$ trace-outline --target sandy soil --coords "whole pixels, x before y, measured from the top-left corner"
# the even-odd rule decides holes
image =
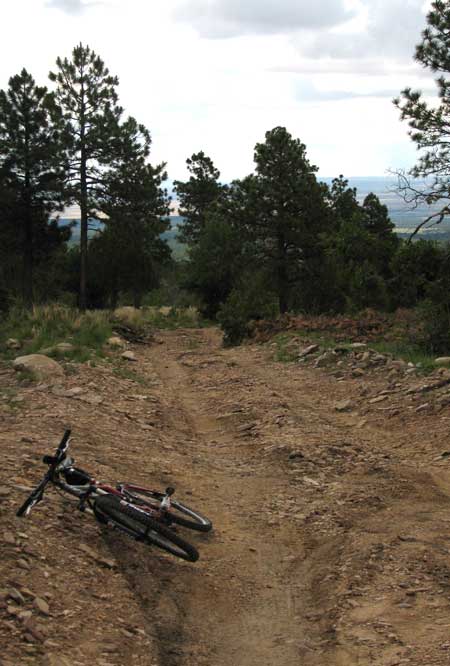
[[[223,350],[215,328],[158,333],[158,344],[135,346],[138,361],[118,375],[113,365],[75,368],[59,387],[21,386],[8,368],[0,369],[0,447],[3,462],[0,472],[1,552],[0,631],[2,666],[29,664],[60,666],[137,664],[144,666],[271,666],[442,665],[450,663],[450,453],[447,457],[450,408],[416,412],[401,394],[399,408],[389,413],[367,398],[386,387],[385,375],[337,378],[322,369],[275,362],[270,345]],[[199,548],[202,558],[192,565],[107,531],[54,492],[25,521],[14,518],[14,511],[40,473],[39,456],[51,450],[66,426],[73,427],[72,452],[78,464],[104,480],[135,480],[159,487],[175,485],[180,499],[204,512],[214,521],[214,531],[207,536],[179,530]],[[352,398],[356,407],[347,413],[336,412],[336,401]],[[74,386],[83,390],[74,397],[63,394]],[[36,599],[47,601],[48,613],[42,612]]]

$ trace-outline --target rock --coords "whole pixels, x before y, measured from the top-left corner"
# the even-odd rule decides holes
[[[372,358],[371,360],[372,364],[381,365],[387,362],[387,357],[381,354],[375,354]]]
[[[19,607],[11,604],[10,604],[8,605],[7,606],[7,613],[10,615],[17,616],[20,614],[21,610]]]
[[[121,354],[121,357],[127,360],[136,362],[137,360],[137,359],[134,352],[130,351],[126,351]]]
[[[24,610],[26,611],[21,611],[18,616],[21,621],[25,623],[26,622],[33,616],[32,611],[28,610]]]
[[[352,370],[352,376],[356,378],[364,376],[366,374],[364,370],[361,368],[356,368]]]
[[[388,397],[385,393],[384,395],[380,395],[376,397],[369,400],[370,405],[371,404],[375,404],[385,400]]]
[[[88,546],[84,544],[80,544],[79,549],[81,550],[95,560],[95,561],[104,566],[111,569],[115,568],[117,566],[115,561],[109,558],[105,558],[92,549]]]
[[[15,588],[10,588],[8,591],[8,597],[14,600],[17,604],[21,605],[25,604],[25,599],[21,592]]]
[[[19,349],[21,348],[21,344],[18,340],[13,338],[9,338],[6,342],[5,345],[7,349],[14,350]]]
[[[323,354],[318,357],[317,358],[314,364],[314,367],[318,368],[327,365],[328,362],[333,359],[334,355],[332,352],[324,352]]]
[[[343,412],[351,410],[353,406],[353,402],[352,401],[348,399],[349,400],[344,400],[339,402],[334,405],[334,409],[339,412]]]
[[[103,397],[93,393],[86,393],[88,394],[84,394],[77,396],[76,395],[76,399],[93,405],[99,405],[104,401]]]
[[[415,412],[419,413],[418,412],[426,411],[430,406],[430,403],[424,403],[416,408],[415,411]]]
[[[3,539],[4,543],[8,544],[9,545],[15,545],[16,542],[14,534],[10,532],[6,532],[5,534],[4,532]]]
[[[30,566],[28,562],[25,559],[21,558],[17,560],[17,566],[22,569],[29,571],[30,570]]]
[[[356,342],[355,343],[351,343],[347,346],[351,349],[356,350],[368,348],[366,343]]]
[[[304,459],[305,456],[304,455],[301,451],[293,451],[289,454],[289,458],[290,460],[299,459]]]
[[[334,347],[333,351],[338,354],[345,354],[349,353],[350,349],[351,348],[347,345],[336,345],[338,346]]]
[[[390,360],[388,367],[390,368],[394,368],[399,370],[404,368],[408,365],[407,364],[405,360],[401,359]]]
[[[299,355],[299,359],[304,358],[309,355],[319,350],[319,346],[318,344],[314,344],[305,348],[301,351]]]
[[[32,354],[25,356],[17,357],[13,362],[13,367],[16,371],[20,371],[24,370],[30,372],[34,378],[41,380],[50,379],[54,377],[64,377],[64,371],[60,364],[54,360],[47,357],[41,354]]]
[[[6,497],[10,495],[10,490],[8,487],[4,486],[0,486],[0,497]]]
[[[75,350],[75,346],[71,343],[63,342],[64,343],[59,343],[55,346],[55,350],[61,353],[69,353],[74,351]]]
[[[309,477],[304,476],[303,479],[304,482],[315,487],[319,487],[320,485],[321,484],[317,481]]]
[[[72,398],[77,396],[83,393],[84,389],[80,387],[74,387],[70,389],[64,389],[59,386],[55,386],[51,389],[53,394],[59,397],[63,397]]]
[[[67,658],[61,655],[47,654],[44,658],[43,662],[43,666],[73,666],[73,662]]]
[[[33,604],[36,609],[42,614],[46,616],[48,616],[50,612],[48,603],[43,599],[39,597],[35,597],[34,601],[33,599]]]
[[[442,366],[449,366],[450,364],[450,358],[449,356],[445,356],[443,357],[439,357],[434,360],[435,365]]]
[[[106,344],[111,347],[124,348],[126,347],[126,343],[123,339],[118,336],[112,336],[107,340]]]

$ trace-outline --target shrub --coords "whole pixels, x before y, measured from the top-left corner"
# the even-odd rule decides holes
[[[231,346],[240,344],[251,332],[251,322],[255,320],[276,318],[278,312],[277,299],[274,293],[268,290],[265,284],[264,276],[256,275],[248,283],[243,283],[232,291],[226,302],[222,305],[218,313],[217,318],[224,333],[224,346]]]

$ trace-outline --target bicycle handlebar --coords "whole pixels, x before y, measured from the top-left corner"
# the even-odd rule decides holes
[[[49,465],[49,468],[42,480],[39,483],[33,490],[19,509],[16,514],[19,517],[27,515],[33,506],[42,500],[42,499],[46,485],[51,481],[53,473],[59,463],[60,464],[64,459],[68,446],[71,430],[67,429],[64,433],[60,443],[57,448],[55,456],[44,456],[43,462]]]

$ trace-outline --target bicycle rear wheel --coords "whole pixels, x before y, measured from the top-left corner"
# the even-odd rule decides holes
[[[124,502],[114,495],[105,495],[95,500],[94,507],[95,514],[102,521],[111,522],[124,528],[136,538],[148,544],[152,544],[176,556],[188,561],[195,562],[200,557],[196,548],[181,538],[168,528],[150,517],[144,512]]]
[[[171,499],[170,508],[164,511],[169,521],[185,527],[191,529],[203,532],[209,532],[212,528],[212,522],[197,511],[177,501]],[[131,497],[137,504],[141,503],[148,506],[153,509],[160,510],[160,503],[164,496],[164,493],[132,486],[124,484],[124,489],[127,495]]]

